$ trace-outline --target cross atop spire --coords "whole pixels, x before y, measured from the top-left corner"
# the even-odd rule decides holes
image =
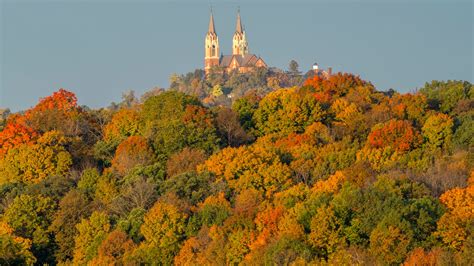
[[[213,16],[212,7],[211,5],[210,15],[210,19],[209,24],[208,33],[215,33],[214,19]]]
[[[240,6],[238,9],[237,19],[236,28],[236,32],[241,33],[243,33],[243,29],[242,27],[240,13]]]

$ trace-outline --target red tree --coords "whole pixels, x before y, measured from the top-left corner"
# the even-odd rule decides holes
[[[421,141],[420,135],[411,124],[409,121],[401,120],[392,120],[388,122],[383,124],[379,124],[374,127],[368,137],[368,144],[373,148],[381,148],[389,146],[393,147],[396,151],[403,152],[407,151],[417,146]]]
[[[315,88],[315,97],[319,100],[323,102],[328,102],[335,96],[341,96],[346,94],[349,90],[360,86],[364,86],[368,84],[367,82],[363,80],[358,76],[348,73],[338,73],[328,77],[324,77],[316,75],[307,79],[304,83],[304,86],[309,86]]]

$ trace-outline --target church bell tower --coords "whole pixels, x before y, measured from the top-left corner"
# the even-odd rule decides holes
[[[205,69],[206,73],[214,66],[218,66],[219,64],[219,44],[218,37],[215,30],[214,21],[212,10],[211,11],[208,31],[206,35],[205,42]]]
[[[245,32],[242,26],[240,14],[240,8],[237,15],[236,30],[233,37],[233,45],[232,47],[233,55],[239,55],[243,56],[247,54],[248,54],[248,45]]]

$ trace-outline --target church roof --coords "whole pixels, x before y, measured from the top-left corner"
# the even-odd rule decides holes
[[[251,66],[255,66],[257,62],[261,58],[257,56],[254,54],[247,54],[243,56],[241,55],[225,55],[221,56],[219,65],[222,67],[229,67],[234,57],[240,67]]]
[[[223,67],[228,67],[230,64],[232,60],[233,56],[234,55],[224,55],[222,56],[221,56],[219,65]]]
[[[241,63],[243,66],[250,65],[256,65],[254,64],[258,61],[258,57],[256,55],[252,54],[247,54],[241,58]]]

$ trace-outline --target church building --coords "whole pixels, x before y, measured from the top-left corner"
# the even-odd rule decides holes
[[[245,32],[241,22],[240,11],[238,12],[235,32],[233,36],[232,47],[232,55],[226,55],[220,54],[219,40],[215,28],[212,10],[211,12],[208,31],[205,40],[205,72],[208,73],[213,67],[217,67],[222,70],[228,72],[235,70],[241,73],[243,73],[251,71],[258,67],[268,68],[263,59],[249,52],[248,44]]]

